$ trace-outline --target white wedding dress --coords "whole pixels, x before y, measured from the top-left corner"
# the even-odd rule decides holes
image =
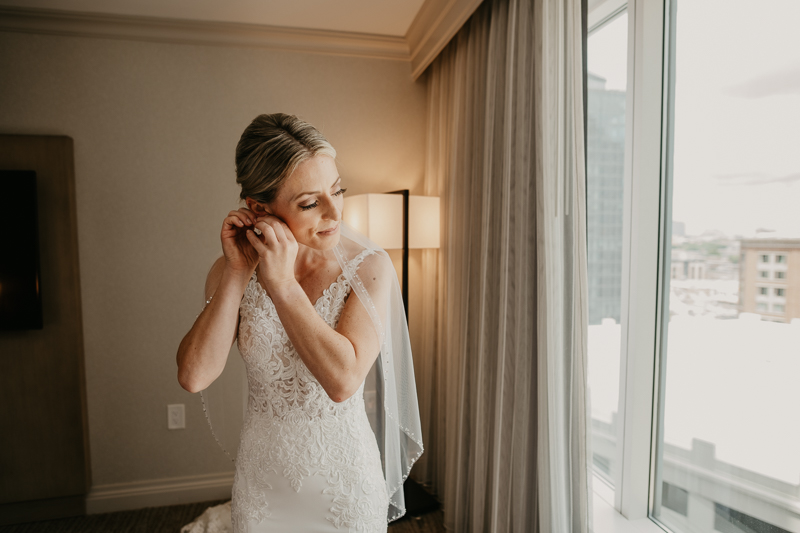
[[[246,364],[249,392],[248,406],[236,460],[231,509],[233,533],[302,532],[354,532],[363,533],[386,532],[389,502],[377,441],[367,418],[363,396],[364,383],[353,396],[340,403],[332,401],[295,351],[279,318],[273,303],[259,283],[254,273],[245,291],[240,308],[238,346]],[[317,313],[335,329],[351,287],[344,275],[340,275],[313,305]],[[224,523],[225,505],[207,510],[206,522]],[[212,530],[199,520],[183,529],[194,533]],[[354,268],[373,251],[366,250],[353,259]]]

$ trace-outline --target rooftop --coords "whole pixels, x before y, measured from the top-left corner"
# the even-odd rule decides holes
[[[724,320],[702,317],[676,316],[669,322],[664,421],[665,442],[689,451],[695,438],[716,445],[716,457],[721,461],[794,485],[800,485],[800,428],[797,422],[797,408],[800,400],[800,321],[784,324],[762,321],[758,315],[744,314],[737,319]],[[604,325],[589,326],[589,372],[591,384],[592,417],[610,422],[617,409],[619,383],[621,326],[607,321]]]

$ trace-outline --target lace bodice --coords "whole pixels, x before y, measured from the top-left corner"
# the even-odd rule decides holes
[[[377,444],[364,410],[363,382],[357,393],[339,404],[330,398],[296,352],[280,320],[273,302],[258,282],[254,273],[246,289],[240,308],[238,345],[246,366],[249,391],[248,404],[236,466],[236,477],[232,515],[234,526],[247,520],[262,520],[270,516],[270,474],[279,474],[289,479],[293,490],[299,493],[307,476],[319,474],[327,479],[329,487],[322,492],[333,495],[334,504],[327,519],[337,526],[360,532],[375,531],[375,524],[386,526],[386,510],[388,503]],[[336,327],[350,290],[349,284],[342,272],[314,304],[314,308],[330,327]],[[352,261],[357,265],[372,251],[366,250]],[[377,493],[382,495],[377,501],[387,504],[375,505]]]
[[[248,415],[284,418],[297,411],[313,418],[320,417],[323,411],[339,414],[356,406],[361,391],[340,404],[333,402],[297,354],[282,325],[272,301],[258,282],[254,272],[240,307],[240,321],[238,345],[246,364],[249,389]],[[314,304],[315,310],[332,328],[336,327],[350,288],[342,272]]]

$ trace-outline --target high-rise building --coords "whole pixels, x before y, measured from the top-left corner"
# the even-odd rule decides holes
[[[587,189],[589,324],[600,324],[603,318],[612,318],[619,323],[621,310],[621,290],[624,165],[625,145],[625,111],[626,95],[624,91],[606,90],[604,78],[590,73],[588,82]]]
[[[800,318],[800,239],[742,239],[741,244],[741,253],[739,265],[740,277],[739,305],[740,311],[761,314],[765,319],[777,322],[788,322],[795,318]]]

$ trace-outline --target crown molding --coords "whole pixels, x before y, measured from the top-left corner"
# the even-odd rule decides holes
[[[406,61],[410,61],[414,81],[419,77],[480,5],[483,0],[426,0],[409,28],[405,38],[392,36],[235,23],[202,21],[76,12],[46,9],[0,7],[0,31],[102,38],[183,44],[255,47],[310,53]]]
[[[411,25],[406,35],[406,40],[410,49],[410,58],[412,66],[412,78],[416,80],[434,60],[463,25],[480,5],[483,0],[426,0]]]
[[[0,31],[103,38],[184,44],[256,47],[311,53],[406,61],[410,59],[409,48],[405,39],[401,37],[345,32],[291,28],[250,24],[200,21],[74,12],[44,9],[0,7]]]

